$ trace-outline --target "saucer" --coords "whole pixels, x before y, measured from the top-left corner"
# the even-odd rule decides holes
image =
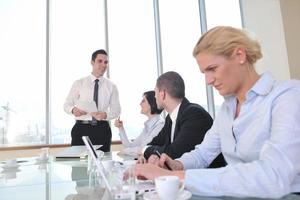
[[[143,196],[144,199],[147,200],[159,200],[159,197],[156,191],[152,191],[150,192],[146,192]],[[184,190],[177,196],[176,200],[186,200],[191,198],[192,197],[192,193],[190,191]]]
[[[19,168],[17,167],[21,166],[19,164],[13,165],[5,165],[7,164],[1,166],[3,169],[8,171],[9,170],[15,170]]]

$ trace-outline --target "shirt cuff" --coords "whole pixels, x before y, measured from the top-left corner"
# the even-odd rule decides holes
[[[193,162],[191,162],[191,159],[185,156],[183,156],[177,159],[174,159],[182,163],[184,171],[185,170],[186,170],[194,167],[191,166],[193,166]]]
[[[185,178],[184,185],[185,183],[185,188],[190,191],[194,194],[202,196],[222,196],[222,192],[220,186],[218,175],[220,173],[220,169],[189,169],[191,170],[186,170],[185,174]]]
[[[69,110],[69,113],[72,114],[73,114],[72,111],[74,108],[75,107],[71,107]]]

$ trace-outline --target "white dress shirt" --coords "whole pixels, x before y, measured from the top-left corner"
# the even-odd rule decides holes
[[[150,143],[155,136],[157,136],[161,129],[163,128],[165,121],[161,116],[157,114],[150,118],[146,121],[144,123],[144,128],[140,135],[134,140],[135,141],[130,142],[124,129],[121,129],[119,134],[123,145],[126,148],[125,152],[136,153],[141,153],[142,149],[149,143]]]
[[[235,119],[236,107],[236,98],[232,96],[226,98],[211,129],[209,130],[201,144],[196,146],[195,150],[185,154],[179,159],[183,164],[186,170],[185,177],[185,184],[186,188],[196,195],[209,196],[228,196],[247,197],[278,198],[292,192],[300,192],[300,91],[300,81],[274,81],[269,74],[265,72],[251,89],[247,92],[246,101],[242,104],[239,116]],[[205,167],[222,151],[228,166],[216,169],[196,169]]]
[[[118,91],[116,85],[109,80],[103,77],[99,78],[98,101],[98,111],[106,112],[107,116],[107,120],[116,118],[120,115],[121,109],[119,101],[119,96]],[[94,88],[94,84],[96,77],[91,74],[90,76],[75,81],[65,101],[64,105],[64,109],[66,113],[72,114],[72,110],[76,105],[77,101],[84,102],[93,102]],[[78,117],[74,118],[77,120],[92,120],[92,116],[88,114]]]
[[[170,115],[170,119],[172,120],[171,133],[171,138],[170,136],[171,142],[172,143],[174,139],[174,134],[176,125],[176,121],[177,119],[178,113],[181,103],[179,103],[175,108],[169,115]]]

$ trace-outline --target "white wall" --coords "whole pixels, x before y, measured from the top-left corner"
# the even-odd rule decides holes
[[[300,33],[300,1],[298,0],[280,0],[281,11],[285,33],[285,37],[288,55],[290,70],[291,78],[298,79],[300,79],[300,58],[299,54],[300,50],[300,37],[299,39]]]
[[[249,30],[254,33],[261,43],[263,55],[263,58],[256,64],[256,68],[259,73],[266,71],[270,71],[274,78],[282,80],[290,79],[290,74],[287,49],[286,45],[284,28],[283,24],[281,11],[280,4],[280,0],[242,0],[241,3],[244,22],[245,28]]]

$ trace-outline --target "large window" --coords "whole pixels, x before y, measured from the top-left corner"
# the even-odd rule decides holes
[[[30,0],[26,1],[18,0],[1,0],[0,5],[0,53],[1,57],[0,62],[0,90],[1,94],[0,101],[0,144],[10,144],[14,145],[21,144],[32,144],[45,143],[45,102],[46,96],[45,87],[46,83],[45,60],[45,1],[39,0]]]
[[[0,89],[1,93],[0,102],[0,146],[6,145],[13,146],[18,145],[45,144],[48,137],[50,144],[69,143],[71,139],[70,132],[74,122],[74,117],[63,112],[63,103],[74,81],[78,79],[89,75],[92,69],[90,62],[92,52],[98,49],[108,47],[109,55],[109,77],[117,86],[119,90],[122,109],[121,117],[130,138],[135,138],[140,132],[146,119],[140,112],[140,102],[145,91],[154,89],[159,67],[156,63],[162,63],[162,72],[173,70],[179,72],[185,80],[186,88],[186,95],[189,100],[200,104],[206,108],[207,102],[204,76],[200,72],[195,60],[192,55],[192,51],[201,34],[199,9],[198,0],[171,0],[155,1],[125,0],[121,1],[107,0],[107,20],[105,13],[104,0],[1,0],[0,5]],[[239,0],[222,1],[216,0],[205,1],[206,5],[207,23],[208,28],[218,25],[228,25],[241,27]],[[214,92],[216,109],[223,103],[223,98]],[[113,140],[119,140],[118,131],[112,124],[113,132]],[[160,30],[155,30],[156,23],[160,22]],[[154,1],[159,3],[159,10],[153,5]],[[161,57],[156,55],[159,48],[162,52]],[[162,37],[158,41],[158,32]],[[160,17],[155,19],[157,12]],[[45,3],[49,1],[49,8]],[[104,22],[107,21],[107,30]],[[48,114],[47,111],[48,105],[50,109]]]
[[[66,97],[69,92],[74,81],[91,74],[92,68],[91,63],[91,55],[95,50],[105,48],[104,35],[104,14],[103,2],[100,0],[53,0],[50,8],[50,31],[51,35],[50,40],[50,77],[51,117],[51,143],[69,143],[71,140],[70,131],[74,123],[74,117],[64,112],[63,105]]]
[[[204,77],[201,73],[192,54],[193,49],[197,41],[201,35],[198,1],[172,0],[166,0],[164,1],[159,1],[160,10],[161,26],[162,43],[163,71],[175,71],[182,75],[185,82],[186,90],[186,97],[192,102],[198,103],[205,107],[207,106],[206,97],[206,91]]]
[[[108,13],[110,56],[110,78],[117,84],[119,91],[122,110],[121,119],[123,120],[125,128],[129,137],[134,138],[140,133],[143,127],[143,123],[146,119],[145,116],[140,113],[140,106],[139,104],[142,98],[142,94],[146,91],[154,89],[157,76],[156,58],[155,49],[155,44],[153,8],[152,1],[131,0],[123,1],[118,1],[112,0],[108,2]],[[113,139],[119,140],[118,131],[113,126]]]

